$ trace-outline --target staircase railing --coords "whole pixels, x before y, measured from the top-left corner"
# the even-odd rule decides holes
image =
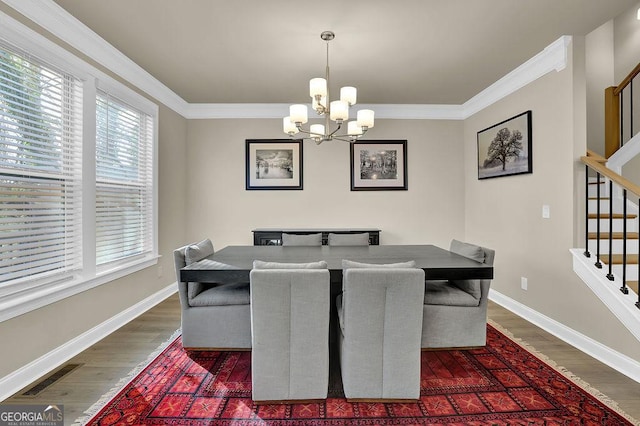
[[[608,194],[609,211],[608,218],[608,233],[609,257],[607,278],[611,281],[615,280],[612,267],[613,263],[613,223],[614,211],[613,184],[622,189],[622,217],[623,221],[622,240],[623,251],[622,256],[622,284],[619,290],[624,294],[629,294],[627,283],[627,243],[628,239],[627,222],[627,196],[629,192],[638,197],[638,205],[640,205],[640,187],[604,166],[607,160],[603,157],[589,150],[586,156],[580,157],[586,168],[585,195],[586,202],[585,225],[585,250],[584,255],[588,258],[592,257],[589,248],[589,219],[593,217],[596,219],[596,242],[595,265],[598,269],[602,269],[600,242],[602,236],[601,227],[601,203],[604,199],[601,195],[601,183],[608,181],[609,187]],[[592,182],[596,182],[596,211],[595,216],[589,212],[589,186]],[[634,304],[640,310],[640,291],[638,291],[638,299]],[[640,262],[638,262],[638,281],[640,284]],[[640,238],[638,238],[638,253],[640,253]],[[591,180],[595,173],[595,181]]]
[[[637,118],[637,112],[634,108],[634,94],[633,85],[634,81],[640,72],[640,62],[629,75],[617,86],[613,86],[605,89],[605,157],[608,158],[616,152],[627,141],[634,136],[636,132],[634,118]]]

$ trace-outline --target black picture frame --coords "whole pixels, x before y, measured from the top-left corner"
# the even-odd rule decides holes
[[[481,130],[477,134],[478,180],[507,176],[532,173],[532,111],[528,110],[485,129]]]
[[[246,166],[245,170],[246,184],[246,190],[303,190],[303,145],[302,140],[278,139],[246,139]]]
[[[362,140],[350,143],[351,191],[374,191],[407,190],[407,140]]]

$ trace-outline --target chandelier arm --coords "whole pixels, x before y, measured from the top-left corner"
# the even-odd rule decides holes
[[[311,135],[312,133],[310,131],[304,129],[300,126],[297,127],[297,128],[300,133],[305,133],[303,134]],[[293,137],[294,137],[294,135],[290,135]],[[313,133],[313,135],[314,134],[316,133]]]
[[[335,134],[338,129],[329,135],[334,139],[344,140],[346,139],[338,139],[340,138],[344,138],[346,137],[351,139],[349,140],[354,140],[360,137],[364,136],[367,130],[363,129],[362,133],[358,135],[353,135],[345,134],[335,135]]]
[[[297,126],[298,132],[308,135],[316,135],[322,137],[323,140],[333,140],[354,141],[354,135],[345,134],[341,134],[337,135],[336,133],[340,130],[341,126],[340,123],[337,128],[332,132],[328,134],[323,135],[319,135],[308,130],[305,130],[301,125]],[[363,129],[361,134],[356,136],[356,138],[365,135],[368,129]],[[294,137],[294,135],[292,134],[289,136]],[[350,139],[344,139],[345,137]]]
[[[332,137],[341,129],[342,123],[340,122],[341,123],[337,123],[337,126],[335,130],[327,135],[328,137]],[[343,135],[341,136],[345,136],[347,135]],[[326,134],[326,129],[325,132]]]

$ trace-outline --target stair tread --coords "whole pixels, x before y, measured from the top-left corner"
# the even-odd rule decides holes
[[[623,219],[624,217],[625,216],[621,213],[615,213],[611,216],[615,219]],[[597,213],[589,213],[588,216],[589,219],[597,219]],[[600,216],[601,219],[608,219],[609,217],[609,213],[601,213]],[[635,214],[627,214],[627,219],[634,219],[638,216]]]
[[[627,232],[627,239],[638,239],[639,237],[639,233],[637,232]],[[623,232],[613,232],[612,238],[615,240],[623,239]],[[595,232],[589,232],[588,234],[588,238],[591,239],[597,239],[597,233]],[[609,237],[609,233],[607,232],[601,232],[600,234],[600,238],[604,239],[608,239]]]
[[[600,200],[607,200],[608,202],[609,198],[610,197],[600,197]],[[599,198],[594,196],[595,197],[588,197],[589,200],[596,200]]]
[[[623,262],[623,254],[614,254],[610,257],[609,255],[600,255],[600,260],[608,265],[610,263],[609,260],[611,257],[611,263],[614,265],[621,265]],[[638,264],[638,254],[627,254],[626,259],[627,257],[627,265],[634,264]]]
[[[633,290],[637,295],[638,293],[638,281],[631,281],[627,280],[626,282],[626,286]]]

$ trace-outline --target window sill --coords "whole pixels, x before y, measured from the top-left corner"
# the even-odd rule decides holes
[[[0,322],[2,322],[69,297],[91,289],[139,271],[154,265],[158,264],[159,255],[151,255],[136,261],[121,265],[97,276],[90,279],[84,279],[80,278],[48,284],[19,293],[6,296],[0,300]]]

